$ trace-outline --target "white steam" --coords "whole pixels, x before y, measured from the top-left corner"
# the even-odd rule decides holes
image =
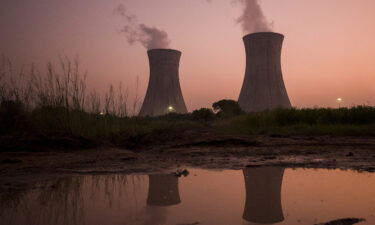
[[[120,16],[125,20],[125,25],[119,31],[124,34],[129,44],[139,43],[143,45],[147,49],[168,48],[170,43],[167,32],[164,31],[157,28],[148,26],[144,24],[138,22],[136,15],[130,15],[123,4],[120,4],[114,11],[115,14]]]
[[[260,0],[231,0],[235,3],[240,3],[243,7],[243,12],[241,16],[237,19],[237,22],[241,24],[243,29],[243,32],[246,33],[267,32],[271,32],[273,29],[273,23],[270,23],[266,18],[264,14],[260,5]],[[207,2],[211,2],[213,0],[204,0]]]
[[[243,5],[244,9],[243,13],[239,19],[238,17],[238,22],[241,23],[244,32],[247,33],[264,32],[268,32],[272,31],[273,24],[269,22],[268,21],[265,16],[262,10],[260,5],[259,0],[236,0],[238,1]]]

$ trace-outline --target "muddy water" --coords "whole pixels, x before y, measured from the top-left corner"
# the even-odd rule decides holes
[[[270,168],[248,168],[243,170],[231,171],[210,171],[195,169],[189,169],[190,174],[185,177],[178,177],[168,174],[140,175],[114,175],[102,176],[96,175],[82,176],[53,180],[36,184],[37,188],[27,191],[17,192],[1,196],[0,224],[35,225],[63,224],[112,225],[222,225],[265,224],[311,225],[323,223],[344,218],[363,218],[367,221],[358,224],[375,224],[375,174],[352,172],[354,171]]]

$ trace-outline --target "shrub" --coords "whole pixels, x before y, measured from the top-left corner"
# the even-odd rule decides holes
[[[244,112],[240,107],[237,101],[231,100],[221,100],[212,104],[215,111],[218,111],[217,115],[220,117],[227,118],[225,117],[230,117],[239,115],[244,114]]]
[[[21,102],[11,101],[2,101],[0,105],[0,133],[4,134],[5,133],[11,133],[25,130],[29,128],[29,125],[28,116],[23,104]]]
[[[197,110],[196,110],[192,112],[192,115],[193,119],[200,121],[207,122],[211,121],[215,119],[215,115],[213,111],[210,109],[206,108],[202,108]]]

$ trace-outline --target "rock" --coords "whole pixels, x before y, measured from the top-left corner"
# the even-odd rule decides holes
[[[354,156],[353,152],[350,152],[345,156],[349,157],[353,157]]]

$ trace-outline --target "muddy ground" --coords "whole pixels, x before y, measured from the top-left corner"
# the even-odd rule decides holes
[[[17,152],[0,152],[0,194],[16,190],[32,188],[34,182],[58,177],[85,174],[134,173],[171,172],[191,167],[214,169],[240,169],[253,166],[279,166],[290,167],[351,169],[361,171],[375,172],[375,137],[301,136],[233,136],[201,134],[196,137],[186,138],[175,143],[173,141],[130,151],[125,149],[104,146],[85,150],[40,150],[36,149],[32,152],[23,151]]]

